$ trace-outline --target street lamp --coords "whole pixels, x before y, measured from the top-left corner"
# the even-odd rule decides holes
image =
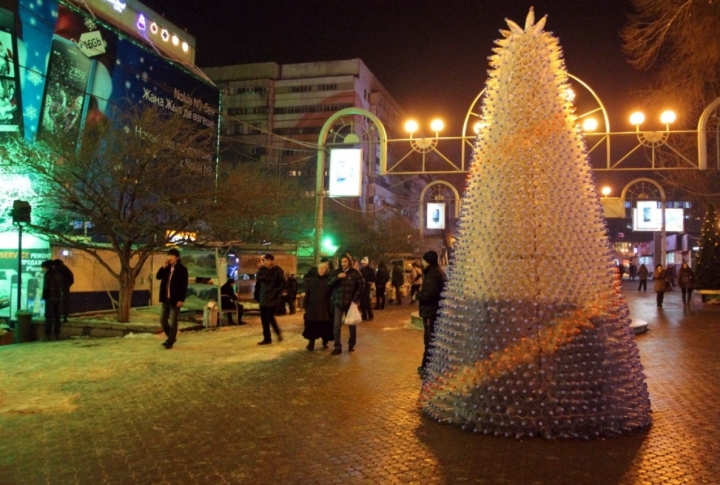
[[[610,194],[611,192],[611,188],[608,186],[606,186],[601,189],[601,192],[606,199]]]
[[[583,121],[582,126],[583,130],[586,132],[591,132],[595,131],[598,127],[598,123],[596,119],[592,118],[588,118]]]

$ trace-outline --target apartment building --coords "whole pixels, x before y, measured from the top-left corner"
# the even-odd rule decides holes
[[[359,59],[292,64],[263,63],[204,68],[204,72],[218,85],[222,94],[221,124],[221,162],[262,163],[280,175],[291,177],[301,177],[311,193],[315,188],[318,140],[322,128],[330,116],[343,108],[356,107],[370,111],[381,120],[391,139],[402,137],[403,110],[363,62]],[[375,144],[364,144],[364,167],[363,194],[361,198],[347,203],[363,210],[372,210],[381,206],[389,206],[414,221],[417,213],[407,201],[418,197],[425,183],[420,176],[404,183],[396,176],[379,177],[379,152]],[[362,116],[351,116],[333,124],[333,129],[327,137],[327,144],[340,143],[350,133],[355,133],[362,142],[378,138]],[[389,160],[399,157],[400,153],[389,153]]]

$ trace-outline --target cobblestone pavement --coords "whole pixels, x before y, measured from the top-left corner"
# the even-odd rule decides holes
[[[631,283],[625,283],[632,316],[650,321],[650,332],[637,337],[651,392],[654,424],[647,432],[594,441],[515,440],[478,435],[430,420],[417,407],[422,333],[408,327],[410,305],[390,306],[358,330],[357,352],[332,357],[328,351],[307,352],[301,335],[301,314],[278,318],[286,336],[282,343],[257,347],[261,334],[257,317],[249,317],[250,325],[183,334],[172,351],[163,350],[160,337],[151,335],[109,339],[77,339],[0,347],[0,484],[276,484],[381,483],[582,484],[635,484],[720,483],[720,331],[720,308],[696,302],[692,311],[683,311],[678,290],[667,295],[664,310],[656,309],[653,292],[639,295]]]

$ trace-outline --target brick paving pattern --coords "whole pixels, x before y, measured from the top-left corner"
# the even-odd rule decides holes
[[[249,317],[247,326],[182,334],[173,351],[161,349],[162,337],[148,335],[108,339],[77,339],[0,347],[0,484],[258,484],[395,483],[556,484],[643,484],[720,483],[720,308],[696,302],[692,311],[683,311],[679,290],[666,295],[664,310],[655,309],[654,292],[638,295],[631,283],[625,285],[632,316],[650,321],[650,332],[637,338],[651,393],[654,425],[646,432],[593,441],[516,440],[479,435],[432,421],[417,407],[419,380],[416,370],[422,354],[422,333],[408,327],[410,306],[389,305],[358,330],[357,352],[332,357],[327,350],[305,351],[301,314],[278,318],[286,336],[282,343],[258,348],[261,332],[258,317]]]

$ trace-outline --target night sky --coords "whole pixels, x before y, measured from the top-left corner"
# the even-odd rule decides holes
[[[569,71],[589,83],[607,106],[611,117],[616,119],[614,130],[627,130],[625,119],[632,106],[633,92],[644,87],[643,76],[628,65],[621,50],[620,30],[625,23],[630,7],[628,0],[611,0],[600,2],[581,0],[520,1],[516,0],[356,0],[209,0],[205,1],[145,0],[146,4],[197,38],[197,64],[202,67],[259,62],[291,63],[361,58],[380,81],[410,115],[423,119],[440,116],[446,120],[448,136],[459,135],[465,113],[475,97],[484,87],[488,65],[487,59],[506,17],[522,25],[530,6],[534,5],[537,18],[548,14],[547,29],[559,37]]]

